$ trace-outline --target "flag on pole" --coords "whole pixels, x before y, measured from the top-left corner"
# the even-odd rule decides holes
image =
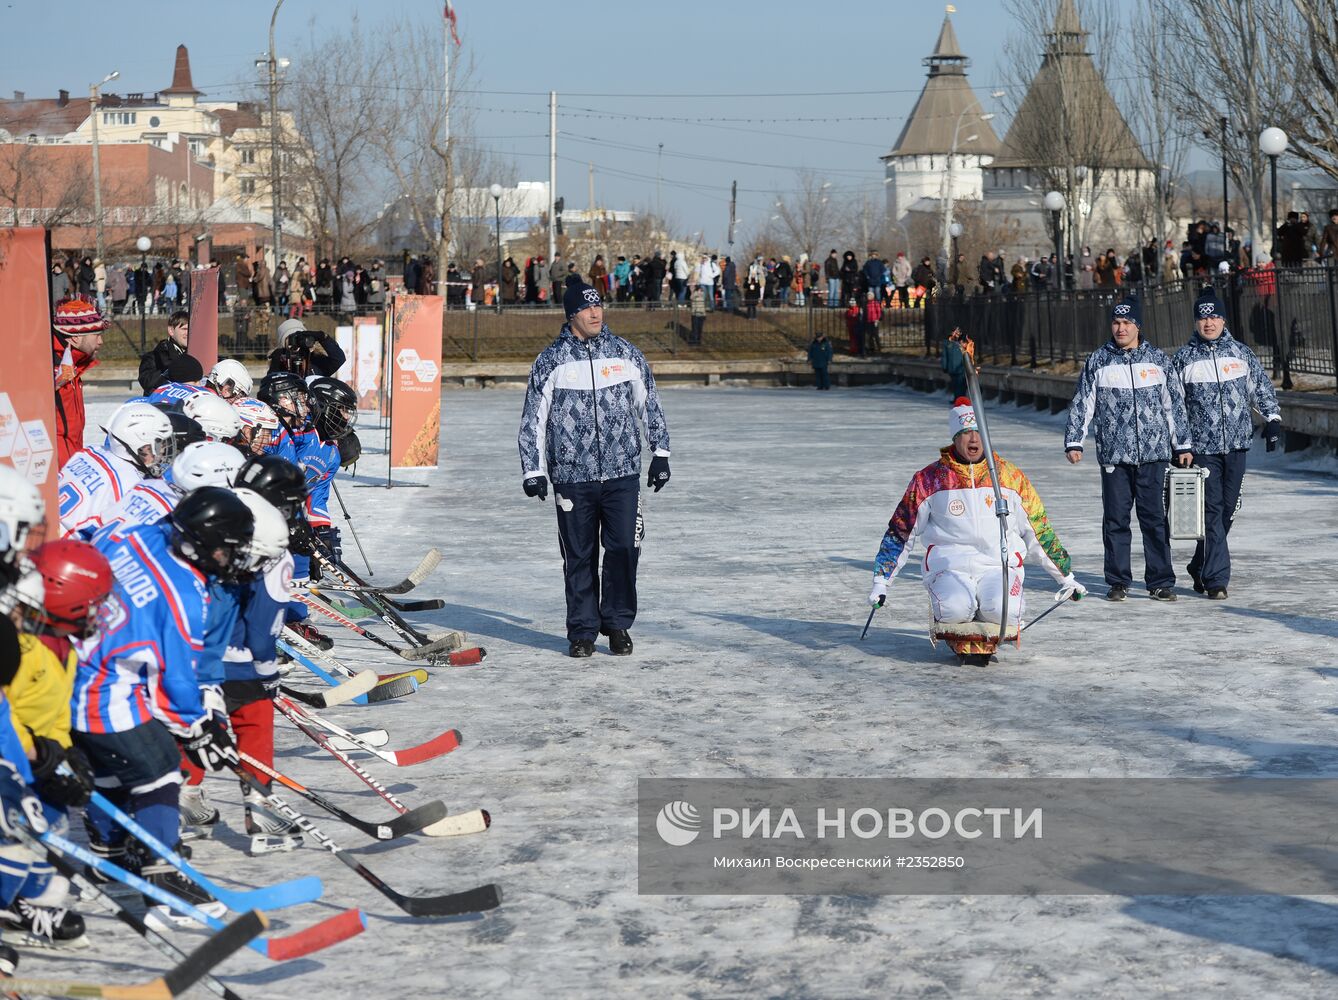
[[[461,46],[461,41],[457,31],[457,16],[452,3],[448,0],[446,0],[444,10],[444,16],[449,25],[451,36],[457,46]]]

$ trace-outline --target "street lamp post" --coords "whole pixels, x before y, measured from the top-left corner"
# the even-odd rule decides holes
[[[1064,261],[1062,246],[1062,230],[1061,215],[1065,206],[1065,199],[1059,191],[1053,190],[1045,195],[1043,201],[1044,208],[1050,212],[1056,259],[1056,266],[1054,275],[1055,287],[1062,287],[1062,277]]]
[[[1285,269],[1281,268],[1277,247],[1277,158],[1287,150],[1288,137],[1282,129],[1274,127],[1264,128],[1259,137],[1259,148],[1270,160],[1271,224],[1270,255],[1272,259],[1277,311],[1277,319],[1273,349],[1273,373],[1275,378],[1281,366],[1283,389],[1292,388],[1289,366],[1289,345],[1283,310],[1282,283]]]
[[[948,158],[947,169],[944,176],[944,187],[942,199],[942,252],[946,255],[949,250],[949,233],[954,197],[955,163],[960,132],[966,114],[972,110],[979,110],[979,103],[973,102],[959,114],[953,133],[953,137]],[[992,113],[979,114],[978,121],[989,122],[996,116]],[[978,134],[970,134],[964,141],[969,143],[978,140]]]
[[[952,277],[954,269],[958,267],[957,261],[959,254],[959,246],[958,241],[964,230],[962,224],[953,221],[949,227],[949,232],[951,239],[951,250],[952,254],[945,277],[945,282]],[[957,281],[953,283],[954,294],[961,294],[960,271],[957,272]]]
[[[273,269],[277,270],[282,256],[282,245],[280,203],[280,167],[278,153],[277,88],[278,62],[275,55],[275,28],[277,15],[284,0],[277,0],[272,13],[269,32],[269,48],[267,56],[270,132],[270,169],[272,222],[274,253]]]
[[[119,71],[112,71],[98,83],[90,85],[90,110],[92,153],[92,167],[95,205],[94,206],[96,230],[96,255],[100,260],[104,258],[105,245],[100,176],[100,161],[98,135],[98,109],[101,86],[119,77]]]
[[[141,253],[141,267],[136,277],[136,297],[139,301],[141,343],[140,347],[142,352],[147,350],[146,339],[146,319],[145,314],[148,298],[147,294],[141,297],[139,283],[145,280],[147,273],[147,253],[151,246],[151,240],[146,236],[139,236],[136,241],[136,247]]]
[[[500,199],[504,190],[500,184],[494,183],[489,187],[489,192],[494,199],[495,207],[496,238],[497,246],[497,264],[496,279],[497,283],[496,306],[498,314],[502,313],[502,248],[500,234]]]
[[[1222,226],[1224,234],[1229,225],[1229,202],[1227,148],[1227,131],[1228,119],[1223,115],[1219,120],[1221,136],[1221,164],[1222,178],[1223,212]]]

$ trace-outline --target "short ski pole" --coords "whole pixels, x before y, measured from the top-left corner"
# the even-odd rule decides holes
[[[373,576],[374,572],[371,568],[367,556],[355,529],[346,506],[338,489],[337,483],[332,475],[331,485],[342,512],[343,516],[367,569],[368,577]]]
[[[1019,631],[1025,631],[1059,608],[1075,598],[1070,597],[1063,600],[1053,602],[1051,607],[1048,608],[1022,627]]]
[[[871,625],[875,613],[881,605],[874,605],[871,610],[863,630],[860,637],[861,641],[864,640]]]

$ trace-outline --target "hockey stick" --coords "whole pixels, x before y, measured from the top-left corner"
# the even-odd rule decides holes
[[[310,659],[323,662],[329,666],[331,672],[348,677],[357,676],[354,670],[326,651],[322,650],[286,626],[284,638],[280,640],[281,648],[291,656],[295,649]],[[407,676],[415,677],[420,684],[428,681],[429,673],[424,667],[413,667],[377,674],[378,684]],[[487,652],[480,647],[471,649],[453,651],[453,661],[455,652],[461,655],[461,666],[473,661],[470,657],[485,658]]]
[[[461,744],[460,733],[452,728],[431,739],[413,747],[397,751],[381,749],[363,742],[356,735],[321,717],[306,711],[298,705],[280,696],[275,699],[275,707],[286,715],[285,709],[297,714],[306,722],[348,741],[364,751],[372,754],[387,762],[399,767],[410,766],[432,760],[451,752]]]
[[[369,577],[374,574],[368,559],[338,488],[335,477],[332,473],[330,479],[331,485],[342,512],[344,519],[347,524],[366,566]]]
[[[412,694],[417,691],[418,681],[413,673],[405,675],[390,675],[387,679],[379,680],[377,685],[365,694],[353,699],[353,704],[370,704],[396,699]],[[277,644],[291,657],[328,684],[335,685],[339,683],[333,676],[298,649],[297,645],[281,639]],[[280,689],[306,703],[317,696],[282,687]],[[348,670],[339,664],[339,669]]]
[[[361,933],[365,926],[365,921],[359,909],[347,909],[296,933],[249,942],[247,947],[275,961],[284,961],[312,953]],[[114,880],[129,886],[173,911],[188,917],[204,926],[217,930],[224,926],[222,921],[140,877],[121,868],[81,846],[49,831],[41,836],[40,842],[68,857],[74,858]]]
[[[304,735],[328,752],[400,813],[406,813],[410,810],[392,793],[349,757],[338,744],[338,737],[329,737],[305,724],[296,713],[292,714],[286,708],[278,708]],[[420,831],[424,836],[452,836],[483,832],[490,828],[491,816],[486,810],[476,809],[463,814],[450,815]]]
[[[327,586],[323,588],[328,591],[344,593],[364,593],[384,595],[401,595],[407,593],[424,582],[441,561],[442,555],[436,548],[432,548],[424,556],[416,568],[401,582],[390,586],[375,586],[371,585],[331,587]]]
[[[414,646],[427,645],[431,640],[401,617],[396,611],[385,604],[381,596],[364,592],[354,592],[354,599],[369,609],[385,624],[404,640]],[[314,545],[312,557],[320,565],[323,575],[327,574],[346,585],[353,585],[363,583],[358,577],[330,551],[318,542]],[[312,593],[334,610],[333,599],[313,590]]]
[[[409,813],[402,814],[385,823],[373,823],[358,818],[342,809],[323,796],[243,752],[239,755],[243,761],[324,810],[343,822],[378,840],[386,841],[398,839],[417,832],[447,815],[447,808],[438,800],[421,806]]]
[[[99,884],[92,882],[64,857],[52,850],[44,849],[44,853],[50,864],[73,884],[77,879],[83,882],[103,901],[103,905],[110,908],[112,915],[133,930],[171,961],[178,963],[187,958],[187,954],[179,948],[165,935],[132,912]],[[203,985],[224,1000],[242,1000],[241,997],[213,976],[206,973],[202,978]],[[88,899],[81,890],[80,899]]]
[[[313,875],[258,889],[239,891],[220,886],[201,873],[99,792],[94,791],[89,804],[109,816],[164,861],[171,865],[233,912],[243,912],[252,908],[267,911],[314,901],[320,898],[323,892],[323,883]]]
[[[375,616],[375,612],[364,606],[354,604],[345,599],[334,598],[335,591],[322,587],[308,584],[308,589],[329,599],[355,620]],[[433,599],[410,601],[399,601],[385,596],[382,600],[389,606],[400,612],[410,613],[440,610],[446,606],[443,599]]]
[[[374,729],[357,733],[359,741],[368,745],[376,747],[383,747],[389,743],[389,733],[383,729]],[[339,749],[349,753],[361,749],[349,741],[336,737],[331,740]]]
[[[460,892],[429,897],[407,896],[393,889],[351,855],[342,849],[310,821],[277,796],[267,794],[257,779],[239,767],[233,767],[234,772],[245,782],[262,794],[273,809],[293,822],[321,846],[328,850],[407,914],[417,917],[454,916],[487,911],[501,904],[501,892],[499,887],[491,883]]]
[[[50,996],[97,997],[113,1000],[169,1000],[178,996],[263,931],[268,925],[266,918],[254,910],[242,914],[206,940],[166,973],[150,981],[134,984],[101,984],[62,980],[19,978],[3,979],[0,988],[6,994],[25,992]]]
[[[436,654],[448,652],[461,645],[459,633],[453,632],[436,640],[418,646],[400,647],[367,630],[320,600],[309,595],[294,592],[296,597],[310,608],[319,612],[361,636],[405,659],[413,661],[426,659]]]
[[[342,682],[337,682],[329,690],[303,694],[312,700],[314,708],[328,708],[354,701],[365,695],[380,683],[380,677],[370,669],[361,671]]]

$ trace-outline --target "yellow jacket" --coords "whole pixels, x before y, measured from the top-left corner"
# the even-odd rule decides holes
[[[21,652],[20,666],[12,682],[5,690],[13,725],[26,751],[32,752],[34,734],[56,740],[63,748],[71,745],[70,728],[71,724],[70,705],[75,677],[76,657],[72,649],[65,664],[38,638],[30,635],[21,635],[19,639]]]

